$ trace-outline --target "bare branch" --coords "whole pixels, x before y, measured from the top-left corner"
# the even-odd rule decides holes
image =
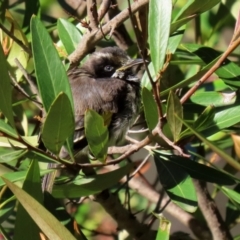
[[[102,27],[102,32],[99,30],[92,31],[92,32],[87,34],[83,37],[76,50],[71,54],[70,54],[68,58],[71,63],[78,63],[96,44],[99,41],[103,38],[103,34],[105,35],[109,33],[112,29],[113,28],[115,28],[121,24],[126,20],[128,19],[129,15],[128,9],[125,9],[110,21]],[[138,10],[149,2],[149,0],[139,0],[134,2],[131,6],[132,12],[134,13],[138,11]]]

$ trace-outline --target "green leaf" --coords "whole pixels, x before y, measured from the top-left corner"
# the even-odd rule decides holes
[[[27,171],[20,171],[16,172],[12,172],[3,174],[1,177],[5,177],[3,178],[10,180],[11,182],[22,181],[24,180],[27,174]],[[41,176],[48,173],[53,171],[52,169],[49,169],[45,170],[41,170]],[[0,187],[5,185],[4,181],[0,178]]]
[[[237,96],[237,100],[233,103],[229,105],[222,107],[215,108],[215,115],[213,119],[213,121],[209,122],[208,126],[205,126],[205,128],[197,129],[195,130],[201,131],[204,136],[210,136],[221,130],[225,129],[239,123],[240,113],[240,105],[239,107],[240,102]],[[193,106],[190,106],[192,113],[199,112],[196,112],[197,106],[195,103]],[[229,101],[233,101],[228,99],[227,105]],[[201,102],[197,103],[200,104],[200,103]]]
[[[155,73],[157,74],[162,68],[164,64],[166,52],[167,52],[168,41],[170,32],[170,28],[172,8],[172,0],[151,0],[149,4],[149,23],[148,27],[149,33],[149,40],[151,57],[154,67]]]
[[[12,191],[6,191],[2,192],[0,208],[0,224],[1,226],[3,222],[7,222],[6,221],[14,212],[14,210],[16,206],[16,199],[11,192]]]
[[[99,114],[92,110],[86,110],[84,118],[84,122],[85,132],[88,143],[90,149],[92,154],[98,159],[101,161],[105,161],[106,155],[107,155],[108,143],[108,136],[109,138],[108,129],[106,125],[105,125],[103,117],[99,115]]]
[[[9,180],[2,178],[6,184],[15,195],[19,201],[32,218],[43,232],[49,239],[60,240],[76,240],[68,230],[51,214],[37,201],[27,193],[16,185],[10,182]]]
[[[232,194],[233,193],[228,193],[228,188],[221,188],[221,189],[226,196],[228,197],[228,201],[226,211],[226,219],[225,221],[228,226],[236,222],[239,217],[240,213],[240,203],[236,203],[240,200],[238,199],[237,199],[238,201],[233,200],[238,196],[235,194],[240,192],[240,184],[237,184],[233,190],[231,190],[235,192]],[[227,189],[227,191],[225,190]],[[233,194],[233,198],[232,196]]]
[[[16,129],[14,129],[1,119],[0,120],[0,132],[4,133],[9,136],[16,138],[18,138],[18,136],[15,130]],[[0,97],[1,99],[1,95]]]
[[[26,158],[27,157],[30,159],[35,159],[39,162],[50,163],[60,163],[57,160],[52,157],[47,155],[47,154],[42,153],[32,150],[30,151],[26,154]]]
[[[222,191],[226,196],[227,194],[227,197],[235,201],[239,204],[240,204],[240,193],[237,192],[237,191],[230,189],[226,187],[221,187]]]
[[[193,128],[200,132],[205,130],[209,125],[213,123],[213,121],[215,113],[215,108],[211,105],[207,107],[206,107],[202,113],[200,115],[194,122],[193,124]],[[180,139],[184,138],[193,134],[191,132],[189,129],[187,129],[180,133]]]
[[[161,215],[159,216],[158,214],[154,214],[159,220],[159,226],[157,234],[156,240],[169,240],[170,234],[171,222]]]
[[[57,27],[59,35],[60,38],[68,54],[71,54],[76,48],[79,43],[80,43],[82,36],[78,29],[73,24],[68,21],[64,19],[60,18],[57,23]]]
[[[194,134],[195,135],[204,143],[214,152],[215,152],[221,157],[229,164],[233,167],[238,170],[240,170],[240,164],[223,150],[221,149],[216,145],[208,140],[204,137],[198,132],[194,129],[182,119],[180,118],[176,115],[182,122],[185,126],[191,130]]]
[[[65,93],[61,92],[54,101],[50,107],[43,126],[42,134],[42,138],[43,142],[47,149],[54,153],[54,154],[58,154],[61,148],[68,137],[73,133],[75,126],[73,113],[72,111],[70,102],[68,97]]]
[[[235,103],[237,99],[237,97],[239,97],[236,92],[232,91],[220,92],[222,91],[217,92],[213,91],[208,91],[206,92],[197,92],[190,98],[192,102],[203,106],[207,106],[212,105],[216,107],[231,105]]]
[[[186,211],[190,212],[194,212],[196,210],[197,206],[197,198],[194,186],[190,177],[186,171],[175,164],[169,161],[163,160],[161,155],[159,155],[156,151],[154,154],[154,158],[158,173],[158,176],[161,183],[164,188],[171,199],[171,200],[179,206]]]
[[[16,217],[14,236],[14,240],[19,240],[26,239],[26,232],[28,233],[27,236],[28,239],[38,239],[40,240],[39,229],[33,220],[29,215],[27,211],[25,210],[21,204],[18,207]],[[43,196],[41,188],[41,183],[38,162],[34,160],[33,160],[31,164],[22,188],[24,190],[35,199],[40,203],[43,203]]]
[[[13,117],[12,108],[12,93],[11,82],[10,78],[8,74],[8,68],[3,51],[1,45],[0,47],[0,68],[1,72],[0,85],[0,110],[5,116],[8,120],[11,126],[15,128]]]
[[[70,101],[73,112],[73,102],[71,90],[66,72],[64,67],[61,61],[50,37],[47,31],[41,22],[37,17],[33,17],[31,21],[32,45],[32,49],[35,67],[37,80],[38,85],[42,99],[45,110],[48,112],[51,105],[60,92],[64,92],[68,97]]]
[[[220,0],[210,0],[212,1],[206,0],[189,0],[191,1],[187,1],[187,2],[179,12],[177,16],[175,18],[171,26],[171,33],[175,32],[178,29],[189,21],[194,18],[198,15],[204,12],[209,10],[222,1]]]
[[[54,197],[59,198],[77,198],[83,196],[87,196],[98,193],[103,190],[111,187],[116,184],[119,180],[127,174],[128,174],[133,165],[129,164],[127,165],[107,173],[81,178],[75,180],[75,184],[71,183],[72,184],[59,185],[55,185],[54,184],[52,193]]]
[[[167,104],[167,120],[173,136],[173,138],[175,142],[178,140],[182,127],[182,123],[177,117],[176,119],[176,115],[180,117],[181,119],[183,116],[183,111],[182,106],[178,97],[172,92],[170,92]]]
[[[149,91],[152,90],[152,86],[148,76],[147,71],[145,71],[141,80],[141,85],[143,89],[144,87],[148,89]],[[152,78],[153,80],[156,76],[155,71],[154,72],[154,67],[152,62],[150,62],[149,66],[148,64],[148,69],[150,73],[150,75]]]
[[[173,34],[175,35],[170,36],[167,49],[168,49],[168,51],[172,54],[174,54],[180,43],[182,39],[183,35],[185,32],[185,26],[184,26],[175,33]]]
[[[156,126],[158,122],[158,113],[157,106],[152,93],[146,88],[143,88],[142,91],[142,98],[144,109],[145,118],[148,126],[149,130],[153,130]]]
[[[235,180],[229,175],[219,170],[207,166],[194,161],[188,158],[172,155],[163,154],[163,153],[156,151],[161,157],[162,161],[163,160],[169,161],[182,169],[183,169],[193,178],[198,179],[203,181],[215,183],[221,185],[231,185],[235,184]]]
[[[23,149],[18,150],[11,148],[1,148],[0,151],[0,163],[6,163],[20,158],[24,156],[28,151],[29,150]]]
[[[236,64],[227,59],[225,59],[223,64],[215,71],[219,78],[223,79],[223,80],[227,85],[239,88],[240,86],[240,77],[239,73],[240,71],[240,67]],[[212,48],[203,46],[204,45],[192,44],[182,44],[181,47],[190,52],[196,55],[202,59],[206,64],[208,64],[217,58],[221,56],[221,53]]]

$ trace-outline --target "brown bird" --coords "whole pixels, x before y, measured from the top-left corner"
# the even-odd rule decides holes
[[[87,109],[91,109],[94,110],[100,114],[111,113],[112,117],[108,128],[109,130],[109,145],[118,145],[124,138],[129,128],[135,120],[139,111],[140,101],[140,79],[133,70],[134,66],[143,63],[143,60],[139,59],[132,60],[124,51],[117,47],[107,47],[93,53],[85,63],[80,67],[75,67],[69,70],[68,74],[73,96],[75,111],[75,132],[74,137],[75,149],[81,148],[80,145],[84,138],[84,114]]]

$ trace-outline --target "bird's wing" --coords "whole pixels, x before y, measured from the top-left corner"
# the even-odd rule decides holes
[[[84,114],[87,109],[91,109],[97,112],[102,115],[110,113],[111,114],[117,113],[119,111],[119,107],[121,107],[121,99],[124,99],[127,92],[127,84],[124,80],[108,78],[101,79],[97,79],[85,77],[79,78],[70,78],[70,82],[72,90],[74,102],[75,110],[75,132],[74,136],[76,148],[81,149],[82,145],[87,145],[87,143],[84,134]]]

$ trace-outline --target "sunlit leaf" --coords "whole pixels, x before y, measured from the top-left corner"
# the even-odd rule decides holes
[[[77,28],[73,24],[68,21],[64,19],[60,18],[58,21],[57,25],[59,36],[68,54],[71,54],[76,48],[79,43],[80,43],[82,36]]]
[[[149,4],[149,23],[148,27],[149,31],[149,40],[151,56],[155,72],[156,73],[158,73],[162,68],[165,60],[165,56],[167,51],[168,42],[170,30],[171,17],[172,7],[172,0],[151,0]]]
[[[33,17],[31,21],[32,44],[32,48],[35,67],[38,86],[42,99],[45,110],[48,112],[51,105],[60,92],[64,92],[68,97],[70,101],[73,112],[73,103],[71,91],[67,75],[64,67],[61,61],[50,37],[47,31],[41,22],[37,17]]]

